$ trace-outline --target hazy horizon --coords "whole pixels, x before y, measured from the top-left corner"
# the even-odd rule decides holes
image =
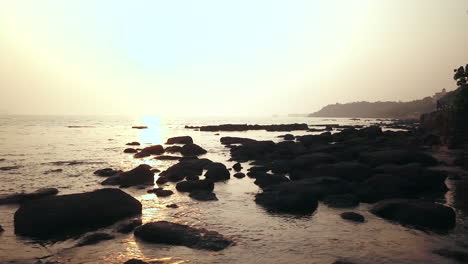
[[[464,33],[468,27],[468,2],[464,0],[443,1],[437,0],[408,0],[310,1],[207,1],[118,1],[0,0],[0,114],[81,115],[115,115],[232,116],[313,113],[328,104],[362,101],[409,101],[429,96],[443,89],[455,90],[455,83],[452,79],[453,69],[468,62],[468,35]]]

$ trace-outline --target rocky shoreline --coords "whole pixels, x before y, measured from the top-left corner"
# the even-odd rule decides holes
[[[133,187],[146,189],[159,197],[166,197],[175,193],[163,187],[174,184],[177,191],[189,193],[189,198],[203,202],[214,202],[218,200],[215,193],[217,183],[227,181],[233,176],[239,179],[246,177],[253,178],[262,191],[254,196],[254,202],[269,212],[278,214],[311,215],[321,203],[333,208],[347,208],[351,210],[361,203],[372,204],[370,213],[387,220],[411,228],[444,234],[453,230],[456,224],[456,212],[441,202],[448,189],[445,183],[448,172],[433,168],[441,163],[428,153],[431,146],[441,141],[416,126],[404,123],[405,130],[384,130],[379,126],[347,126],[334,133],[329,131],[314,135],[295,136],[291,134],[282,135],[280,142],[258,140],[239,137],[220,137],[220,143],[229,149],[231,161],[237,162],[233,167],[201,157],[208,151],[196,144],[190,136],[168,138],[166,144],[171,146],[154,145],[130,152],[125,148],[124,153],[135,153],[134,159],[152,156],[160,160],[174,160],[179,161],[162,172],[144,163],[128,171],[106,168],[95,171],[96,177],[103,177],[102,185],[113,185],[123,188]],[[141,202],[119,189],[104,188],[93,192],[57,196],[58,190],[45,189],[29,194],[16,194],[0,198],[0,203],[19,203],[20,207],[15,214],[15,234],[49,240],[74,236],[122,221],[115,232],[132,233],[143,243],[159,243],[212,251],[219,251],[235,244],[233,240],[216,232],[171,222],[163,221],[144,223],[139,218],[127,220],[142,213]],[[228,124],[219,126],[185,127],[202,131],[236,131],[255,130],[278,131],[309,131],[307,124],[257,126]],[[98,232],[84,236],[77,246],[87,246],[115,238],[112,234]],[[365,224],[366,218],[352,210],[339,215],[345,220]],[[461,152],[455,164],[466,168],[466,152]],[[134,259],[125,263],[146,263]],[[140,146],[139,142],[130,142],[129,146]],[[180,156],[166,154],[177,152]],[[176,208],[176,203],[170,206]]]

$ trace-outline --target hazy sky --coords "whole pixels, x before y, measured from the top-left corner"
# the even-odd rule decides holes
[[[100,114],[227,115],[306,113],[315,111],[329,103],[369,100],[411,100],[430,95],[444,87],[453,89],[452,68],[468,63],[468,0],[277,0],[172,0],[168,1],[144,0],[0,0],[0,111],[22,114]]]

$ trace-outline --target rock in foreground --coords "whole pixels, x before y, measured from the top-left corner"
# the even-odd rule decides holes
[[[442,205],[420,200],[391,199],[378,202],[371,210],[372,213],[383,218],[397,222],[404,225],[409,225],[421,229],[446,230],[454,228],[456,215],[453,209]]]
[[[66,235],[72,233],[80,233],[86,229],[91,229],[111,224],[121,219],[142,213],[142,206],[140,202],[126,193],[118,189],[101,189],[96,191],[84,193],[55,196],[29,201],[21,205],[14,215],[14,219],[15,233],[20,235],[43,238],[50,238],[60,235]]]
[[[215,251],[219,251],[227,247],[232,244],[232,241],[228,239],[216,232],[203,229],[198,229],[184,225],[174,223],[165,221],[158,221],[156,222],[151,222],[137,228],[134,233],[136,237],[147,242],[156,243],[185,246],[191,248]]]

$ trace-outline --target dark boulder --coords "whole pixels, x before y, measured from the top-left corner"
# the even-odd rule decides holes
[[[172,153],[180,153],[182,148],[181,146],[170,146],[166,148],[165,151],[165,152]]]
[[[166,183],[170,181],[166,178],[168,177],[163,176],[159,176],[157,180],[156,181],[157,184],[161,185]]]
[[[240,179],[245,177],[245,175],[246,174],[242,173],[238,172],[240,173],[236,173],[233,175],[235,178],[239,178]]]
[[[454,211],[452,208],[442,205],[420,200],[392,199],[381,201],[373,206],[371,210],[372,213],[383,218],[400,223],[400,224],[412,226],[419,229],[441,230],[448,230],[454,228],[456,223],[456,216]]]
[[[124,264],[148,264],[150,263],[137,259],[129,259],[131,260],[127,260]]]
[[[115,170],[111,168],[103,168],[105,169],[100,169],[95,171],[94,174],[98,176],[107,177],[113,176],[117,174],[123,172],[120,170]]]
[[[163,221],[158,221],[145,224],[137,228],[134,233],[136,237],[144,241],[154,243],[159,243],[184,246],[197,249],[201,249],[215,251],[219,251],[227,247],[232,244],[232,241],[224,237],[220,234],[216,232],[203,229],[198,229],[184,225]]]
[[[214,189],[214,184],[212,181],[206,180],[197,180],[195,181],[186,181],[178,182],[176,185],[176,189],[181,192],[185,192],[202,191],[200,190],[207,191],[213,191]]]
[[[134,156],[135,158],[139,158],[146,157],[152,155],[160,155],[164,153],[165,151],[164,147],[161,145],[153,145],[155,146],[150,146],[143,149],[138,153],[137,152]]]
[[[216,197],[215,193],[208,191],[194,191],[189,194],[189,197],[199,201],[213,201],[218,200],[217,195]]]
[[[189,136],[180,136],[178,137],[173,137],[168,139],[166,143],[167,144],[191,144],[193,143],[193,139]]]
[[[352,194],[336,194],[334,195],[329,195],[324,197],[323,202],[328,206],[334,208],[346,208],[355,207],[359,205],[359,198]]]
[[[360,136],[363,136],[369,138],[374,139],[378,137],[383,135],[382,129],[378,126],[368,126],[370,127],[363,128],[357,131]]]
[[[120,233],[128,233],[132,232],[135,228],[141,225],[142,225],[142,220],[138,218],[137,219],[133,219],[121,224],[117,227],[116,231]]]
[[[120,185],[120,187],[127,187],[139,185],[150,184],[154,184],[154,174],[151,170],[150,165],[142,164],[132,170],[120,173],[114,176],[110,177],[101,183],[103,185]]]
[[[368,178],[372,175],[372,170],[369,166],[356,162],[339,162],[332,164],[325,164],[317,166],[313,171],[313,174],[325,176],[336,177],[344,179],[350,181],[355,182],[359,182],[364,180]]]
[[[156,188],[152,190],[147,191],[150,193],[153,193],[157,195],[155,196],[162,197],[167,197],[173,194],[174,194],[174,192],[170,190],[165,190],[162,188]]]
[[[212,163],[207,166],[207,171],[204,176],[208,179],[216,182],[217,181],[222,181],[230,179],[230,173],[226,166],[224,164],[220,163]]]
[[[95,233],[88,235],[87,235],[75,246],[79,247],[83,246],[92,245],[96,244],[102,241],[114,239],[115,237],[112,235],[107,233],[97,232],[99,233]]]
[[[351,221],[361,223],[365,222],[365,217],[360,214],[353,212],[345,212],[340,214],[341,218]]]
[[[58,189],[54,188],[42,188],[30,193],[20,193],[2,196],[0,196],[0,205],[3,204],[8,204],[23,203],[27,201],[55,195],[59,192]]]
[[[121,219],[142,213],[142,206],[140,202],[126,193],[118,189],[101,189],[96,191],[84,193],[45,197],[45,198],[29,201],[21,205],[14,215],[14,219],[15,233],[20,235],[47,238],[51,237],[55,235],[66,234],[83,231],[83,229],[102,227],[113,223]]]
[[[125,145],[134,146],[138,146],[141,144],[138,142],[130,142],[132,143],[128,143]]]
[[[167,170],[160,173],[160,176],[166,177],[169,181],[173,182],[177,182],[182,180],[187,177],[193,176],[197,176],[201,175],[203,171],[208,165],[212,163],[209,159],[191,159],[183,160],[181,159],[179,163],[175,164],[167,169]]]
[[[127,153],[137,153],[138,151],[136,149],[132,148],[127,148],[122,152]]]
[[[234,164],[232,168],[237,172],[241,171],[242,169],[242,165],[239,163],[235,163],[237,164]]]
[[[283,140],[294,140],[295,139],[294,135],[290,134],[285,134],[283,138],[285,139]]]
[[[290,181],[289,180],[289,179],[283,175],[271,174],[265,173],[263,174],[258,174],[254,183],[255,184],[262,188],[264,188],[268,186],[282,183]]]
[[[438,163],[436,159],[429,155],[422,152],[406,150],[402,149],[390,149],[388,150],[383,150],[372,152],[364,153],[360,155],[360,161],[364,163],[374,167],[386,164],[401,164],[418,163],[425,166],[432,166]]]
[[[200,179],[201,178],[197,175],[189,175],[184,178],[188,181],[195,181]]]
[[[187,144],[182,147],[180,151],[180,153],[184,156],[197,156],[202,155],[207,153],[207,151],[201,147],[197,145],[192,143],[193,144]]]

